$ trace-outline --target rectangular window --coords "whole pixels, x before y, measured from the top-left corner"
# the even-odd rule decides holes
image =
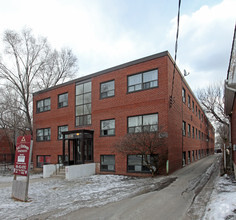
[[[196,108],[196,115],[197,117],[198,110],[197,105]]]
[[[143,90],[156,87],[158,86],[158,70],[156,69],[154,70],[153,70],[137,74],[129,76],[128,77],[128,92],[133,92],[141,90]]]
[[[128,117],[128,133],[136,133],[146,131],[150,132],[157,131],[158,129],[158,114],[150,114],[148,115],[144,115],[138,116]]]
[[[114,136],[115,134],[115,119],[110,119],[112,120],[105,120],[101,121],[101,125],[100,134],[102,136]]]
[[[101,161],[100,170],[103,171],[115,171],[115,155],[101,155],[100,159]]]
[[[36,112],[38,113],[42,112],[49,111],[51,107],[51,103],[50,98],[48,98],[41,100],[37,101],[37,105]]]
[[[101,99],[105,98],[112,97],[115,95],[115,81],[113,80],[108,82],[102,83],[100,85],[100,97]]]
[[[188,151],[188,164],[192,163],[191,162],[191,158],[190,160],[191,155],[191,151]]]
[[[186,136],[186,123],[187,122],[183,121],[183,126],[182,124],[183,128],[182,127],[183,130],[183,136]]]
[[[150,172],[150,169],[146,166],[147,164],[145,161],[145,155],[128,155],[127,158],[127,171],[130,172]],[[155,163],[156,165],[158,158],[158,154],[150,156],[151,155],[146,155],[147,157],[148,164],[153,164]]]
[[[51,138],[51,129],[49,128],[45,128],[43,129],[37,129],[36,132],[36,140],[39,141],[49,141]]]
[[[43,168],[43,164],[44,165],[50,164],[50,159],[52,158],[48,155],[40,155],[38,156],[37,157],[37,167],[39,168]]]
[[[191,137],[191,126],[192,125],[188,124],[188,137]]]
[[[80,126],[91,125],[91,82],[87,82],[82,84],[76,85],[76,126]]]
[[[63,139],[63,137],[62,132],[67,131],[68,131],[68,126],[66,125],[64,126],[58,126],[58,138],[59,140]]]
[[[194,138],[194,135],[195,131],[194,127],[192,127],[192,138]]]
[[[189,94],[188,97],[188,108],[191,108],[191,100]]]
[[[68,93],[66,93],[58,95],[58,108],[60,108],[68,106]]]
[[[194,101],[192,101],[192,111],[194,114]]]
[[[182,99],[183,103],[186,103],[186,92],[184,88],[182,88]]]
[[[197,131],[197,127],[196,129],[196,140],[197,138],[198,132]]]

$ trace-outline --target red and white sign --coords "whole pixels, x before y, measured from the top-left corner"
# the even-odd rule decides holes
[[[17,138],[17,142],[15,156],[14,173],[16,175],[27,176],[28,174],[28,167],[30,162],[29,159],[30,155],[31,139],[31,135],[26,135],[28,136],[20,136]]]

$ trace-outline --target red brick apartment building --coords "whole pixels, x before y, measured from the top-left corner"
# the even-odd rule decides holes
[[[125,155],[116,151],[113,146],[115,142],[128,133],[139,132],[147,125],[151,126],[155,130],[159,127],[164,127],[165,132],[168,136],[166,146],[169,172],[173,172],[183,166],[214,152],[214,129],[206,117],[197,100],[183,76],[177,68],[174,79],[174,87],[173,92],[174,102],[172,106],[169,105],[169,97],[171,96],[174,62],[167,50],[166,51],[120,65],[44,90],[35,93],[33,98],[34,108],[33,112],[34,124],[34,139],[33,158],[35,167],[40,167],[44,164],[52,163],[53,164],[60,163],[63,159],[66,164],[96,163],[96,173],[110,173],[128,175],[151,175],[144,166],[143,155]]]

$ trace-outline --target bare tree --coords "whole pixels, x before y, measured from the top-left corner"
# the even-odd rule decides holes
[[[197,95],[202,107],[205,112],[212,120],[218,124],[223,124],[229,126],[229,121],[225,113],[224,112],[224,88],[222,82],[221,84],[219,83],[220,84],[211,85],[206,88],[205,88],[198,90]]]
[[[142,131],[144,132],[136,133],[130,133],[126,135],[114,144],[113,148],[114,147],[116,151],[123,153],[127,155],[130,154],[143,155],[145,161],[144,166],[148,168],[151,172],[153,176],[158,174],[159,169],[167,159],[167,150],[165,142],[166,142],[166,138],[161,136],[163,134],[158,131],[151,132],[147,131]]]
[[[5,31],[3,39],[3,42],[5,46],[4,57],[0,61],[0,78],[9,84],[10,88],[15,91],[19,98],[18,106],[23,113],[27,123],[26,127],[33,133],[32,124],[32,93],[38,89],[44,89],[65,81],[66,79],[74,77],[77,70],[77,58],[75,57],[70,49],[63,49],[59,52],[52,49],[48,43],[46,38],[41,37],[35,38],[30,29],[23,29],[21,33],[10,30]]]
[[[27,127],[24,113],[21,110],[19,104],[19,96],[12,90],[6,88],[9,88],[6,84],[5,89],[0,88],[0,92],[2,96],[2,97],[0,101],[0,129],[1,127],[4,131],[5,135],[9,139],[9,143],[13,143],[13,146],[16,142],[16,137],[20,134],[24,135],[27,131]],[[10,152],[14,152],[14,148],[12,148]]]

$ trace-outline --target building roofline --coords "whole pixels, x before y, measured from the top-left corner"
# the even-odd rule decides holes
[[[152,55],[137,59],[137,60],[127,62],[123,64],[118,65],[107,69],[96,72],[82,77],[77,78],[61,84],[45,89],[33,93],[33,95],[37,95],[51,90],[75,83],[82,81],[88,80],[94,77],[96,77],[107,73],[121,69],[134,65],[144,62],[152,60],[158,58],[162,57],[167,56],[174,62],[171,56],[168,51],[165,51]]]
[[[227,73],[227,79],[228,79],[231,66],[232,59],[234,50],[236,35],[236,25],[235,23],[234,33],[232,43],[231,51],[230,55],[230,59]]]

